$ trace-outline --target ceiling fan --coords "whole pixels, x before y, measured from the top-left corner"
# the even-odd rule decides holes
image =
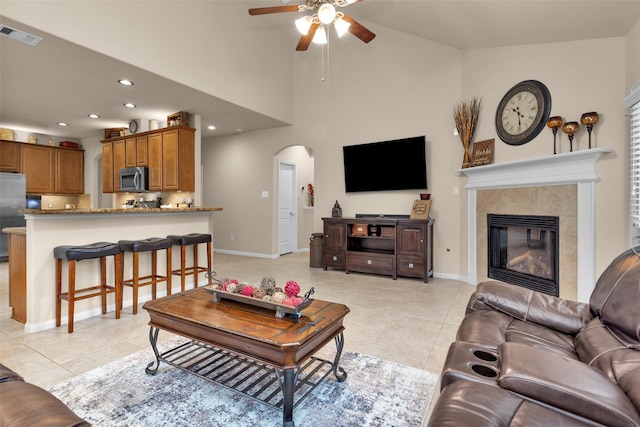
[[[302,35],[296,48],[297,51],[303,51],[307,50],[311,42],[319,44],[327,44],[327,39],[325,25],[333,24],[340,38],[347,31],[366,43],[370,42],[375,36],[375,34],[349,16],[335,9],[344,7],[363,0],[306,0],[306,4],[294,5],[287,5],[270,7],[254,8],[248,10],[250,15],[258,15],[288,12],[305,12],[310,11],[313,15],[306,15],[296,20],[295,23],[296,27]]]

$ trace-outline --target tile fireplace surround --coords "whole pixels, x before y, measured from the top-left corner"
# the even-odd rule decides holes
[[[598,178],[596,163],[603,154],[612,152],[612,148],[595,148],[585,150],[471,168],[456,171],[467,176],[468,212],[468,266],[467,283],[476,284],[478,279],[478,252],[486,253],[486,227],[483,236],[479,236],[478,216],[479,190],[498,190],[524,188],[551,190],[554,185],[564,194],[572,194],[572,188],[576,188],[577,198],[577,225],[569,225],[568,238],[563,239],[572,246],[563,250],[578,254],[575,258],[576,274],[569,271],[563,272],[561,264],[560,278],[566,275],[570,282],[574,282],[574,276],[577,290],[561,291],[561,297],[568,295],[582,302],[587,302],[595,285],[595,231],[596,227],[595,216],[596,182]],[[554,215],[561,217],[561,234],[563,211]],[[496,191],[488,192],[495,197]],[[576,239],[569,238],[575,233]],[[482,243],[484,248],[477,247]],[[486,259],[483,266],[486,270]]]

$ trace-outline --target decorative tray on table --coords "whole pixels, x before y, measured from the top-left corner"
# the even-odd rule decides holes
[[[219,302],[224,299],[238,302],[257,307],[274,310],[276,318],[282,318],[288,315],[292,318],[297,319],[302,316],[301,311],[308,307],[313,301],[310,297],[314,292],[314,288],[311,288],[304,296],[301,302],[295,306],[287,305],[257,298],[229,292],[218,288],[218,285],[209,285],[204,287],[205,290],[213,295],[214,302]]]

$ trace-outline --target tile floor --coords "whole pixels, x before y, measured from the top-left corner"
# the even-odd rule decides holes
[[[259,282],[263,276],[272,276],[280,283],[295,279],[305,293],[313,285],[316,298],[343,303],[351,309],[345,320],[345,351],[365,353],[382,359],[439,373],[442,367],[449,344],[453,341],[468,299],[475,287],[459,281],[435,278],[425,284],[421,280],[400,278],[394,281],[389,277],[356,273],[346,274],[342,271],[309,267],[309,253],[287,254],[276,259],[265,259],[214,253],[214,268],[220,278],[235,278],[244,283]],[[65,326],[34,333],[25,333],[22,324],[10,318],[8,299],[8,263],[0,263],[0,362],[20,373],[25,379],[46,389],[64,380],[148,347],[148,316],[144,310],[133,316],[131,307],[125,307],[119,320],[114,319],[114,312],[75,322],[74,333],[68,334]],[[168,333],[160,333],[161,339],[170,337]],[[50,290],[54,292],[53,277]]]

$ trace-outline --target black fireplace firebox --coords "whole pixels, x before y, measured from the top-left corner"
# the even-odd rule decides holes
[[[559,297],[559,218],[549,216],[511,215],[487,214],[488,242],[488,277]]]

